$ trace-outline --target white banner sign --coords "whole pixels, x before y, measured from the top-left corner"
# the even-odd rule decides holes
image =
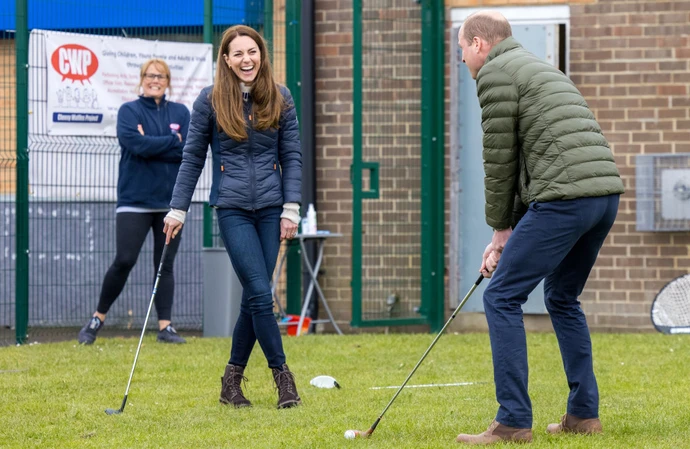
[[[29,102],[30,190],[31,198],[55,201],[115,201],[120,150],[116,135],[116,123],[118,108],[124,103],[136,99],[141,64],[152,57],[165,60],[171,69],[172,93],[168,92],[167,99],[184,104],[191,110],[194,101],[203,88],[213,83],[212,46],[208,44],[166,42],[33,30],[30,37]],[[206,165],[195,190],[193,201],[207,201],[211,180],[211,156],[209,151]]]
[[[120,105],[137,98],[141,64],[150,58],[158,58],[167,62],[171,71],[171,84],[167,99],[187,105],[191,111],[193,102],[201,90],[212,83],[212,46],[208,44],[165,42],[43,31],[36,30],[45,38],[47,70],[47,131],[49,135],[94,136],[116,136],[116,118]]]

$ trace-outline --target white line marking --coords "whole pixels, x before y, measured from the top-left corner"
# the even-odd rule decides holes
[[[462,382],[458,383],[436,384],[407,385],[404,388],[420,388],[439,387],[443,387],[464,386],[473,385],[482,383],[486,382]],[[393,389],[397,389],[401,386],[386,386],[384,387],[371,387],[370,390]]]

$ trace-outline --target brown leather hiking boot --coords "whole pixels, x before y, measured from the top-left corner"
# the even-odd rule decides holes
[[[278,391],[278,399],[277,408],[290,408],[301,404],[301,400],[298,394],[296,387],[293,373],[288,368],[287,364],[283,364],[281,368],[272,368],[273,375]]]
[[[590,418],[584,419],[573,416],[566,413],[561,419],[561,423],[555,423],[547,425],[547,433],[556,434],[563,432],[569,433],[590,434],[598,434],[604,432],[599,418]]]
[[[222,385],[219,401],[223,404],[230,404],[237,408],[249,407],[253,404],[244,396],[241,387],[242,380],[247,381],[243,374],[245,368],[237,365],[227,364],[224,375],[221,379]]]
[[[463,443],[473,445],[487,445],[505,441],[524,443],[532,442],[532,430],[528,428],[517,428],[506,426],[494,420],[486,431],[480,434],[475,435],[463,434],[459,434],[455,440],[459,443]]]

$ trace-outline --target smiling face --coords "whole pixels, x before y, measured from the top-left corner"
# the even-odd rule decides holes
[[[157,102],[161,100],[165,93],[166,88],[169,86],[169,77],[163,67],[155,63],[152,63],[147,67],[142,76],[141,83],[143,90],[143,96],[154,98]]]
[[[258,45],[253,39],[248,36],[238,36],[229,43],[228,53],[223,55],[225,61],[228,66],[244,84],[249,85],[257,78],[261,64],[261,53]]]

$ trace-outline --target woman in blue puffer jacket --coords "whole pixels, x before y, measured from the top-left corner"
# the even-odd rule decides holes
[[[281,239],[292,238],[296,234],[300,217],[302,163],[298,124],[295,107],[289,90],[274,81],[266,44],[262,37],[250,27],[239,25],[226,29],[219,48],[214,85],[204,89],[194,103],[189,132],[171,203],[171,210],[165,220],[165,230],[168,243],[181,231],[195,187],[204,165],[209,144],[212,150],[213,170],[210,205],[216,209],[221,236],[243,289],[240,314],[233,333],[231,355],[222,380],[220,402],[238,407],[252,406],[241,390],[241,383],[249,357],[258,339],[278,388],[278,408],[287,408],[301,404],[292,372],[287,367],[280,331],[274,316],[270,280],[276,264]]]

